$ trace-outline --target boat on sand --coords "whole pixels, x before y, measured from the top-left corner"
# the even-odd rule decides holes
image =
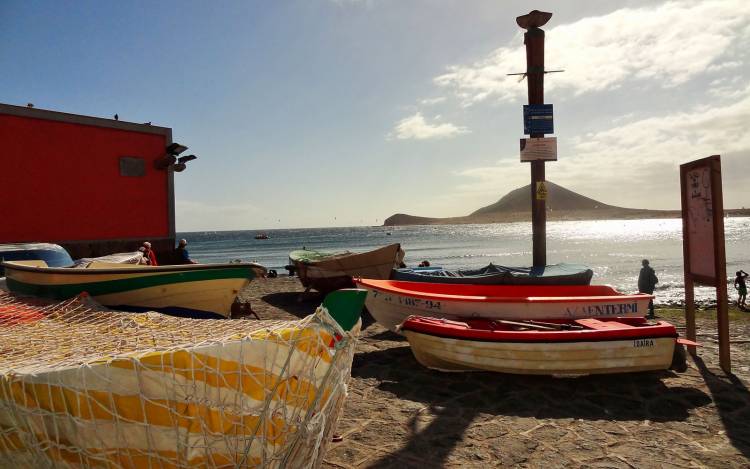
[[[416,359],[426,367],[443,371],[490,371],[521,374],[578,375],[664,370],[673,365],[680,366],[679,359],[683,354],[674,352],[679,339],[675,328],[671,323],[648,321],[643,318],[566,319],[542,322],[477,319],[458,321],[412,316],[399,327],[407,338]],[[679,343],[694,344],[680,339]]]
[[[362,253],[353,253],[348,251],[334,252],[324,252],[304,249],[291,252],[289,256],[290,262],[294,267],[304,287],[308,289],[313,288],[324,293],[339,289],[353,286],[352,277],[360,277],[376,279],[388,279],[394,267],[398,267],[405,256],[400,244],[396,243]]]
[[[152,266],[99,262],[89,262],[85,268],[48,267],[44,261],[17,261],[1,263],[5,269],[7,288],[13,292],[60,300],[72,298],[83,292],[88,292],[98,303],[118,309],[132,311],[144,311],[153,310],[179,316],[196,317],[229,317],[232,305],[238,293],[254,278],[265,276],[265,267],[253,263],[199,264]]]
[[[538,267],[510,267],[491,264],[478,269],[449,270],[441,268],[434,268],[424,267],[395,269],[391,278],[395,280],[439,283],[462,284],[525,285],[589,285],[593,275],[593,271],[585,265],[563,263]]]
[[[366,303],[367,309],[377,322],[392,331],[409,316],[416,315],[450,319],[471,318],[504,319],[564,319],[610,317],[632,317],[645,316],[648,310],[648,303],[654,296],[641,293],[629,295],[620,292],[610,286],[600,285],[575,285],[569,286],[547,285],[479,285],[443,284],[387,280],[355,279],[357,286],[369,291]]]

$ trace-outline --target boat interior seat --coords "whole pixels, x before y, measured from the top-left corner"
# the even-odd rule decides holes
[[[25,266],[36,267],[48,267],[48,264],[43,260],[19,260],[17,261],[9,261],[7,262]]]
[[[142,268],[148,266],[138,264],[134,264],[114,263],[93,261],[85,269],[112,269],[135,268]]]
[[[591,318],[586,318],[584,319],[576,319],[575,323],[588,328],[596,330],[607,330],[614,329],[633,328],[637,326],[635,326],[621,322],[612,320],[613,321],[602,321],[597,319]]]

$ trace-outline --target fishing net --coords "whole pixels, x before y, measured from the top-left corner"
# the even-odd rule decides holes
[[[131,314],[106,310],[85,296],[52,305],[0,292],[0,467],[138,467],[161,468],[204,467],[319,467],[344,399],[353,356],[354,336],[342,330],[322,306],[312,315],[297,321],[205,320],[177,318],[156,313]]]

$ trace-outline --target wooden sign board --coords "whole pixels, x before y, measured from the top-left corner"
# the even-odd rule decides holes
[[[690,162],[680,166],[681,197],[682,201],[684,274],[685,278],[685,298],[687,339],[695,341],[695,319],[694,288],[696,284],[716,287],[720,361],[722,367],[726,372],[730,372],[728,324],[728,308],[723,209],[723,203],[720,156],[716,155]],[[695,353],[695,348],[691,347],[691,353]]]
[[[696,280],[702,279],[700,283],[714,286],[716,282],[716,262],[714,244],[714,215],[713,199],[712,166],[709,162],[689,168],[686,168],[683,182],[686,186],[686,230],[689,241],[688,245],[690,264],[690,272]],[[721,212],[717,216],[722,217]]]
[[[527,162],[540,160],[543,161],[557,161],[557,144],[556,137],[545,137],[543,138],[526,138],[520,139],[520,162]]]

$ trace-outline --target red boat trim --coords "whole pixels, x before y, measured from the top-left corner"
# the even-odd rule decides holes
[[[401,327],[401,331],[411,331],[416,333],[451,339],[484,342],[509,343],[563,343],[586,342],[624,341],[648,339],[669,338],[677,339],[678,335],[674,325],[664,322],[660,322],[656,325],[651,326],[629,327],[605,329],[570,330],[552,331],[522,331],[494,330],[481,328],[461,327],[463,323],[451,321],[444,322],[430,318],[414,317],[406,320]]]
[[[505,297],[456,295],[440,293],[430,293],[407,289],[392,285],[381,285],[380,283],[388,282],[393,283],[393,281],[375,281],[360,279],[354,279],[358,287],[403,296],[431,300],[441,300],[461,302],[506,303],[521,303],[532,304],[555,303],[599,303],[603,302],[614,303],[621,303],[654,299],[653,295],[640,293],[635,295],[615,294],[611,295],[583,296],[557,296],[541,297],[527,296]],[[433,285],[444,285],[457,286],[453,284],[429,284]],[[405,283],[420,283],[418,282],[401,282]],[[538,288],[544,288],[544,286],[534,286]]]
[[[547,343],[551,344],[560,343],[565,343],[604,342],[630,341],[634,340],[651,339],[669,338],[678,339],[676,332],[674,335],[643,335],[631,337],[620,337],[612,338],[600,337],[568,339],[558,339],[554,340],[533,338],[535,339],[500,339],[464,337],[452,335],[413,329],[409,328],[402,328],[403,331],[413,332],[419,334],[426,335],[448,339],[476,342],[501,343]]]

